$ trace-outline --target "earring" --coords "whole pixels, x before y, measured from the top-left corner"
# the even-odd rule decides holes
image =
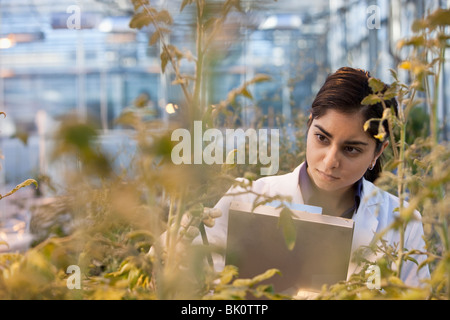
[[[375,162],[372,162],[371,166],[367,169],[371,171],[373,170],[376,163],[376,161],[374,161]]]

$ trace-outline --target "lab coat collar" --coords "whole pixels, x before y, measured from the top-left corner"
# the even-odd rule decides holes
[[[289,180],[291,180],[293,184],[294,185],[290,186],[291,190],[295,190],[294,194],[290,195],[292,196],[292,202],[295,203],[304,204],[304,201],[301,192],[299,181],[299,177],[301,168],[305,165],[305,162],[304,162],[295,168],[296,169],[292,172],[293,178]]]
[[[280,180],[275,187],[277,195],[278,194],[289,196],[292,198],[292,203],[305,204],[301,192],[299,182],[299,178],[300,170],[304,164],[304,162],[298,166],[291,172],[284,175],[282,180]]]
[[[354,217],[355,224],[352,248],[352,253],[361,246],[369,246],[371,243],[376,233],[379,222],[379,215],[378,215],[382,202],[382,196],[380,190],[367,180],[363,179],[363,186],[361,203]],[[357,268],[357,264],[351,261],[349,267],[348,274],[349,276],[354,273]]]

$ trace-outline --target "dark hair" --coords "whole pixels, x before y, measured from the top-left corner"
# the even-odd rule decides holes
[[[369,85],[370,73],[364,70],[347,67],[342,67],[334,73],[328,76],[324,84],[321,88],[312,104],[310,121],[308,123],[308,128],[311,124],[312,120],[324,115],[330,109],[345,113],[351,114],[361,112],[364,122],[373,119],[378,119],[382,118],[384,110],[383,103],[380,102],[372,105],[363,105],[362,102],[368,95],[374,93]],[[388,123],[385,119],[382,124],[386,133],[383,142],[374,137],[379,134],[379,121],[372,120],[367,131],[368,134],[375,140],[376,144],[375,152],[379,152],[384,142],[388,139],[390,134]],[[372,170],[367,170],[363,177],[373,183],[379,176],[382,170],[381,158],[379,159]],[[397,113],[397,102],[395,98],[383,101],[386,108],[393,108],[396,115]],[[384,83],[384,87],[381,92],[383,93],[390,87]]]

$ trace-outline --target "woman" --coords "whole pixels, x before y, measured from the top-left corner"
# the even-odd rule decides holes
[[[394,221],[396,209],[400,206],[398,198],[376,187],[373,183],[381,171],[380,157],[388,145],[389,129],[387,122],[382,124],[386,133],[381,141],[379,137],[379,122],[371,121],[368,130],[364,131],[364,125],[368,119],[382,119],[384,108],[381,103],[374,105],[361,105],[362,100],[371,93],[369,82],[370,75],[362,70],[345,67],[329,76],[313,102],[308,127],[306,155],[306,161],[298,166],[293,172],[279,176],[265,177],[252,182],[252,193],[245,193],[242,187],[231,188],[228,192],[216,205],[222,212],[222,216],[216,220],[216,225],[208,231],[209,241],[223,246],[226,242],[228,211],[231,201],[249,202],[253,203],[257,194],[263,194],[269,197],[280,196],[291,197],[293,203],[317,206],[322,208],[322,214],[335,215],[355,220],[355,226],[352,247],[353,254],[359,247],[369,245],[374,238],[375,234],[384,230]],[[424,250],[423,230],[420,214],[416,212],[416,218],[407,225],[404,247],[410,250],[415,249]],[[408,285],[419,285],[421,279],[429,278],[429,271],[427,267],[419,269],[415,262],[407,261],[402,265],[401,278]],[[401,240],[398,233],[391,229],[384,237],[388,244],[395,245]],[[386,106],[396,111],[397,102],[393,99],[385,102]],[[358,271],[355,263],[351,262],[348,271],[348,277]],[[413,256],[419,263],[426,258],[422,255]],[[373,262],[377,257],[366,257]],[[216,261],[217,268],[224,263]]]

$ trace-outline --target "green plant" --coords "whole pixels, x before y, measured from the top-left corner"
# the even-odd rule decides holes
[[[0,278],[0,299],[155,299],[241,298],[247,294],[277,297],[268,286],[261,287],[257,284],[274,274],[270,272],[249,281],[232,282],[238,290],[229,290],[229,273],[217,274],[206,261],[209,254],[222,249],[191,242],[205,225],[213,223],[217,213],[209,209],[233,182],[234,178],[230,173],[234,166],[174,165],[171,160],[172,141],[170,136],[172,129],[156,131],[152,123],[147,122],[129,112],[116,120],[134,129],[133,137],[137,147],[129,168],[120,172],[113,170],[112,160],[98,148],[98,133],[90,123],[82,122],[72,115],[64,119],[56,135],[57,139],[52,157],[55,162],[65,161],[65,184],[58,188],[59,196],[49,205],[38,207],[32,223],[36,230],[46,229],[35,246],[22,255],[3,255]],[[240,10],[240,1],[225,1],[217,8],[204,1],[183,1],[180,10],[191,4],[196,10],[196,52],[182,51],[167,41],[173,19],[167,10],[158,10],[147,1],[132,1],[136,11],[129,25],[135,29],[152,24],[155,31],[150,37],[150,45],[159,44],[161,49],[161,71],[168,73],[170,67],[175,77],[173,84],[180,86],[186,103],[180,111],[187,116],[186,121],[178,125],[187,126],[191,131],[194,120],[201,120],[205,127],[213,127],[219,113],[229,113],[228,106],[240,107],[236,97],[251,99],[250,85],[270,79],[260,74],[230,92],[226,100],[206,106],[204,87],[207,77],[204,66],[217,41],[216,36],[221,33],[228,14],[234,9]],[[82,291],[68,289],[66,271],[72,264],[81,268]],[[182,62],[194,62],[195,75],[188,75],[182,72]],[[54,221],[52,228],[40,222]],[[210,296],[210,290],[215,286],[216,295]],[[219,286],[214,285],[215,279],[222,279]]]
[[[185,120],[165,130],[155,130],[155,123],[148,123],[130,113],[122,115],[117,121],[134,129],[132,137],[136,143],[136,151],[129,167],[114,171],[111,158],[102,152],[98,146],[99,133],[88,123],[81,122],[70,116],[61,124],[53,160],[66,162],[65,185],[59,187],[59,194],[50,205],[38,207],[32,222],[37,230],[46,229],[35,246],[23,254],[0,254],[0,299],[244,299],[250,297],[277,299],[290,298],[274,292],[271,286],[262,283],[278,272],[273,269],[249,279],[240,279],[237,268],[226,266],[222,273],[216,273],[208,262],[211,253],[220,253],[224,249],[193,241],[202,237],[204,227],[211,226],[219,213],[211,208],[233,183],[247,189],[259,173],[258,166],[236,165],[174,165],[171,160],[171,130],[183,125],[191,131],[194,120],[201,120],[205,128],[213,128],[221,124],[233,128],[239,116],[240,99],[253,99],[249,86],[270,79],[260,74],[231,91],[224,101],[208,102],[204,83],[208,81],[207,65],[221,47],[217,38],[224,29],[229,13],[240,8],[240,0],[226,0],[216,7],[203,0],[184,0],[179,10],[194,9],[196,44],[194,52],[179,49],[168,41],[174,19],[168,11],[155,9],[148,0],[132,0],[135,12],[130,24],[134,29],[153,24],[154,31],[149,40],[151,45],[161,45],[161,70],[173,78],[173,84],[181,87],[185,103],[180,108]],[[399,206],[399,217],[390,228],[402,233],[414,210],[421,211],[425,225],[428,250],[424,252],[411,252],[399,245],[393,248],[382,241],[362,250],[377,251],[381,257],[376,261],[366,261],[361,251],[362,270],[348,280],[325,288],[318,299],[449,299],[450,263],[448,228],[450,157],[448,144],[439,143],[436,112],[438,84],[448,37],[444,32],[449,12],[440,10],[414,25],[418,35],[403,42],[402,46],[413,46],[411,57],[400,65],[400,69],[409,71],[413,80],[410,85],[401,82],[396,72],[392,72],[394,80],[389,91],[381,95],[377,79],[370,80],[376,95],[368,97],[366,103],[377,102],[398,95],[400,112],[397,118],[388,108],[383,116],[397,134],[391,141],[391,157],[385,166],[385,172],[376,184],[410,202],[410,206]],[[280,149],[281,172],[289,171],[304,158],[304,127],[307,120],[300,116],[295,123],[297,127],[295,142],[283,134]],[[412,259],[412,254],[424,254],[432,275],[430,281],[417,288],[405,286],[399,278],[404,260]],[[429,106],[430,138],[410,139],[409,126],[412,112],[421,103]],[[81,290],[68,288],[68,268],[72,264],[81,268]],[[370,266],[377,266],[381,272],[381,291],[367,288]],[[289,232],[290,214],[286,209],[283,214],[286,243],[290,245],[294,236]],[[184,74],[184,63],[193,63],[195,74]],[[257,205],[271,200],[257,194]],[[235,176],[245,176],[249,181],[236,183]],[[278,118],[282,131],[290,129]],[[418,99],[418,91],[425,93],[425,100]]]
[[[410,86],[401,82],[396,71],[391,70],[394,81],[385,93],[381,93],[380,83],[376,78],[370,81],[374,94],[367,97],[363,103],[371,104],[397,97],[399,105],[397,117],[390,109],[385,109],[382,120],[388,120],[391,128],[397,133],[396,137],[391,136],[392,156],[386,164],[382,177],[376,181],[378,185],[398,196],[400,200],[399,213],[392,225],[378,235],[370,248],[364,249],[380,253],[382,258],[375,262],[369,262],[360,257],[364,267],[360,273],[354,276],[347,282],[338,284],[323,292],[322,298],[371,299],[379,298],[390,299],[449,299],[450,295],[449,208],[449,203],[447,195],[449,191],[450,172],[449,168],[450,150],[447,142],[439,142],[439,126],[437,110],[440,88],[440,80],[445,60],[445,53],[450,37],[445,31],[450,23],[450,10],[438,9],[423,19],[416,21],[413,26],[414,36],[399,43],[399,49],[410,48],[409,57],[399,65],[399,70],[406,70],[412,80]],[[413,259],[414,254],[426,255],[426,260],[418,268],[429,267],[431,272],[431,278],[420,287],[408,287],[399,279],[404,261]],[[404,247],[404,237],[406,224],[413,219],[415,210],[421,212],[424,225],[427,247],[427,252],[417,252]],[[429,136],[412,139],[409,123],[414,110],[422,103],[428,107],[429,121]],[[380,267],[382,277],[381,284],[382,290],[372,290],[367,287],[368,276],[367,269],[371,264]],[[395,229],[400,235],[400,243],[395,247],[387,247],[385,242],[377,243],[385,233]],[[385,136],[381,127],[378,135],[381,140]],[[424,99],[418,98],[423,92]],[[404,205],[406,201],[410,202],[408,206]]]

